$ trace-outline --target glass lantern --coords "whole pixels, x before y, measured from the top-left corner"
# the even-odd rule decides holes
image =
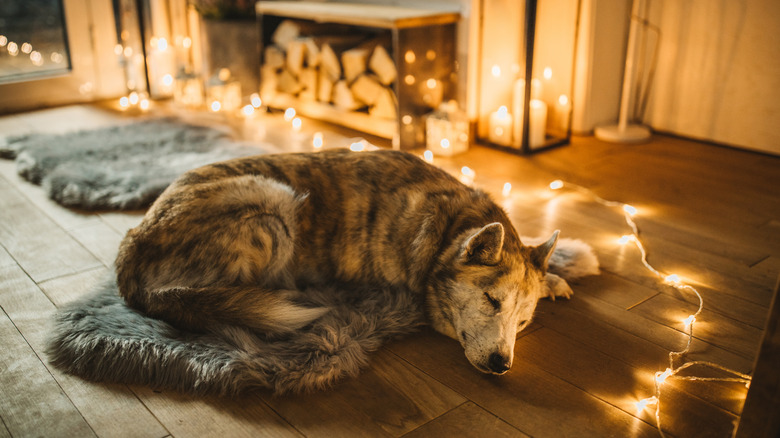
[[[483,143],[504,150],[517,153],[531,153],[568,143],[570,138],[571,103],[577,28],[580,0],[530,0],[515,2],[500,0],[479,0],[483,17],[480,47],[481,51],[477,109],[477,136]]]
[[[180,69],[175,79],[174,102],[183,107],[188,108],[200,108],[204,103],[204,86],[201,78],[193,73]]]
[[[240,108],[242,99],[241,83],[232,77],[230,72],[227,68],[223,68],[209,80],[207,86],[207,104],[212,112],[216,112],[223,111],[227,112],[236,111]]]
[[[426,128],[426,149],[430,150],[435,156],[451,156],[468,151],[469,133],[469,122],[465,112],[459,109],[457,101],[452,100],[448,102],[440,105],[438,109],[427,116],[425,124]]]

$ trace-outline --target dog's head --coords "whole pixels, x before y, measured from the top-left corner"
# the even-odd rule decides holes
[[[536,247],[523,246],[512,229],[511,243],[505,240],[505,227],[496,221],[483,227],[469,230],[460,235],[442,256],[434,273],[428,294],[428,313],[434,329],[459,341],[465,350],[466,357],[476,368],[485,373],[502,374],[509,370],[512,364],[516,334],[529,324],[542,291],[547,262],[556,244],[558,235],[557,230],[548,241]]]

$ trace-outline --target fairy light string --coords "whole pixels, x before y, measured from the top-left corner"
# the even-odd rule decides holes
[[[696,288],[683,282],[677,274],[666,274],[660,271],[650,264],[648,260],[648,252],[639,237],[640,231],[634,218],[640,211],[630,204],[604,199],[591,190],[579,185],[554,179],[548,186],[550,190],[557,191],[566,188],[580,193],[607,207],[621,209],[626,225],[631,229],[631,234],[623,235],[617,242],[621,244],[633,243],[639,250],[643,266],[666,284],[675,288],[681,292],[693,294],[698,298],[698,309],[680,322],[684,325],[684,332],[687,336],[686,345],[682,350],[668,352],[669,366],[663,371],[657,371],[654,375],[654,394],[649,397],[639,400],[634,404],[637,409],[637,417],[649,406],[655,406],[654,416],[657,429],[661,437],[665,437],[662,426],[661,415],[661,403],[662,387],[667,380],[672,379],[687,381],[716,382],[732,382],[741,383],[750,388],[751,376],[709,361],[688,361],[677,364],[690,350],[694,336],[694,325],[698,316],[703,311],[704,302],[703,297]],[[731,375],[731,377],[717,377],[683,376],[677,374],[693,366],[699,366],[711,368]],[[476,177],[476,172],[467,166],[463,166],[460,171],[460,179],[464,184],[472,185]],[[508,182],[503,185],[502,195],[507,198],[511,195],[512,184]],[[421,158],[428,162],[433,163],[433,154],[426,150]],[[735,423],[732,435],[737,431]]]
[[[684,293],[693,293],[698,299],[698,309],[692,314],[682,320],[687,336],[686,346],[682,350],[669,352],[669,366],[663,371],[656,372],[654,376],[654,395],[640,400],[635,403],[638,415],[649,406],[655,406],[654,415],[657,429],[661,437],[665,437],[662,427],[661,416],[661,394],[664,383],[670,378],[689,381],[711,381],[744,383],[748,388],[751,380],[750,376],[709,361],[692,361],[675,364],[689,352],[694,337],[693,332],[696,319],[703,310],[704,301],[702,296],[696,288],[681,281],[680,277],[675,274],[665,274],[653,267],[648,261],[648,252],[639,237],[639,229],[633,218],[637,215],[638,210],[629,204],[603,199],[587,188],[571,183],[555,180],[548,185],[551,190],[560,190],[565,187],[581,193],[591,198],[600,204],[608,207],[621,209],[626,223],[631,230],[631,234],[622,236],[617,242],[621,244],[633,243],[640,251],[641,261],[645,268],[671,286]],[[716,377],[682,376],[677,374],[693,366],[700,366],[712,368],[729,374],[734,377]]]

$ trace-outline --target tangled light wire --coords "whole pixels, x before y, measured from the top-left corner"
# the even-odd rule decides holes
[[[559,190],[565,187],[570,188],[584,194],[603,206],[618,208],[622,210],[626,224],[630,227],[632,234],[622,236],[618,242],[622,244],[633,242],[641,252],[641,262],[647,269],[666,283],[682,292],[691,292],[695,294],[699,302],[697,310],[682,321],[687,332],[687,342],[685,348],[679,351],[670,351],[669,356],[669,367],[664,371],[655,372],[654,384],[655,392],[653,396],[638,401],[635,405],[639,414],[648,406],[655,406],[655,418],[658,431],[661,437],[665,437],[662,427],[660,411],[661,411],[661,390],[664,382],[670,378],[692,381],[715,381],[744,383],[748,388],[752,377],[712,362],[704,361],[695,361],[685,362],[676,367],[675,363],[689,352],[693,338],[693,327],[697,317],[702,311],[704,302],[700,293],[693,287],[682,282],[676,274],[666,275],[655,268],[648,262],[648,252],[639,238],[639,229],[633,218],[638,212],[636,208],[628,204],[603,199],[587,188],[571,183],[555,180],[549,184],[550,190]],[[716,378],[692,376],[679,376],[678,373],[688,368],[697,365],[713,368],[735,376]]]

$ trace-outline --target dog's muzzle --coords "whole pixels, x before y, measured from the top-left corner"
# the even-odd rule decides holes
[[[488,361],[488,367],[491,372],[498,374],[502,374],[506,372],[510,369],[511,363],[509,359],[502,355],[496,352],[494,352],[489,356]]]

